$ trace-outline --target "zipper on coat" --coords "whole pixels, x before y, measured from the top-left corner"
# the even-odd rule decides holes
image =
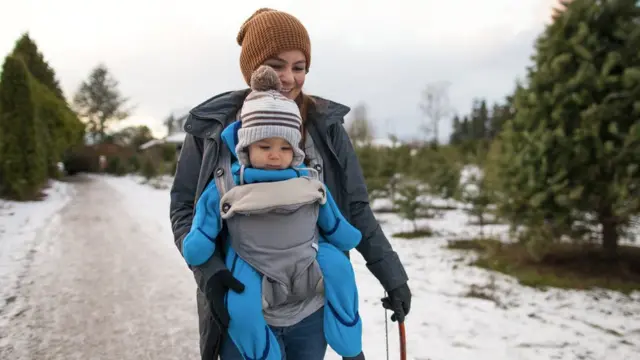
[[[342,165],[336,152],[334,148],[332,143],[331,138],[329,131],[330,131],[330,127],[328,127],[325,136],[325,141],[329,150],[333,157],[336,162],[342,167]]]
[[[207,176],[206,177],[206,181],[203,187],[203,191],[211,181],[215,181],[214,176],[215,170],[217,166],[216,166],[219,160],[219,149],[217,149],[218,145],[218,142],[212,139],[208,139],[213,142],[214,146],[216,147],[216,152],[210,167],[209,167]]]

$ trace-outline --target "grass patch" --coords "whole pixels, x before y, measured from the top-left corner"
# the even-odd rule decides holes
[[[393,234],[394,237],[402,238],[407,239],[412,239],[424,237],[430,237],[434,235],[434,232],[430,229],[417,229],[419,230],[408,232],[401,232]]]
[[[470,240],[455,240],[449,241],[447,247],[451,249],[464,250],[471,250],[484,251],[491,247],[500,246],[500,241],[493,239],[474,239]]]
[[[538,261],[533,260],[524,245],[518,243],[506,244],[494,239],[475,239],[473,240],[454,240],[449,242],[448,248],[478,252],[480,256],[471,264],[484,268],[500,272],[515,277],[523,285],[541,288],[552,287],[570,289],[580,289],[603,288],[618,291],[627,294],[635,290],[640,290],[640,248],[632,246],[620,246],[618,259],[607,259],[597,247],[589,247],[566,244],[553,245],[549,252]]]
[[[50,186],[46,186],[41,189],[38,190],[34,193],[27,196],[23,198],[19,198],[14,196],[3,194],[5,195],[0,195],[0,199],[8,201],[17,202],[37,202],[45,200],[48,196],[43,192]]]
[[[479,286],[475,285],[471,285],[471,289],[465,294],[465,297],[476,298],[495,302],[496,303],[498,302],[496,298],[491,292],[486,290]]]
[[[495,225],[504,225],[505,223],[497,219],[488,219],[490,220],[485,220],[482,224],[482,226]],[[475,220],[471,221],[468,221],[466,225],[479,226],[481,225],[479,221]]]
[[[454,205],[432,205],[429,207],[435,210],[447,211],[458,210],[458,207]]]
[[[374,212],[377,213],[397,213],[397,209],[390,207],[386,206],[388,207],[380,207],[375,209]]]

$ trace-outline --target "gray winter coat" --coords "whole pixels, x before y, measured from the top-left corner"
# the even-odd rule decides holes
[[[323,161],[324,181],[345,218],[363,234],[362,240],[356,249],[361,253],[369,269],[387,292],[406,283],[408,278],[399,258],[381,229],[369,205],[368,195],[361,169],[353,147],[343,126],[345,115],[351,110],[346,106],[315,96],[316,104],[310,108],[305,125]],[[181,252],[183,239],[190,229],[196,201],[214,175],[223,170],[217,169],[218,152],[222,143],[220,135],[224,127],[236,120],[236,116],[249,89],[223,93],[208,100],[192,109],[183,127],[187,134],[179,159],[173,185],[171,189],[170,217],[176,246]],[[201,266],[192,268],[197,286],[197,299],[199,322],[201,360],[217,359],[222,327],[214,319],[204,294],[205,285],[212,276],[224,266],[221,260],[221,254],[216,254],[206,263]],[[224,294],[213,294],[209,296],[224,296]]]

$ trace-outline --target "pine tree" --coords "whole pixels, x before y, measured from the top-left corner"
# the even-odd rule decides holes
[[[465,141],[473,140],[472,126],[470,121],[469,116],[464,116],[462,121],[461,128],[461,134],[462,134],[461,138],[464,142]]]
[[[402,182],[398,189],[398,194],[399,196],[394,199],[394,208],[396,208],[400,216],[405,219],[411,221],[414,233],[420,230],[417,223],[417,220],[420,215],[422,209],[424,209],[424,204],[421,200],[421,196],[424,195],[424,191],[423,186],[418,182],[410,179]]]
[[[382,164],[383,160],[381,157],[381,152],[376,148],[368,145],[354,147],[357,155],[363,172],[369,196],[370,201],[385,195],[385,191],[387,183],[387,179],[385,179],[382,173],[383,169]]]
[[[640,77],[640,10],[636,0],[616,0],[606,1],[584,0],[568,3],[536,42],[535,66],[529,69],[527,86],[516,94],[515,102],[516,114],[514,119],[506,123],[502,138],[500,164],[503,198],[502,209],[505,216],[511,216],[513,223],[522,220],[532,227],[548,226],[557,233],[572,234],[580,222],[592,221],[600,227],[598,235],[608,256],[615,256],[620,233],[629,222],[631,216],[640,212]]]
[[[385,183],[388,197],[392,200],[396,197],[398,185],[404,175],[405,176],[411,173],[413,164],[413,158],[411,155],[412,148],[405,144],[400,145],[388,148],[383,148],[382,167],[380,174]]]
[[[35,43],[30,37],[28,33],[24,33],[16,43],[13,51],[13,55],[21,56],[29,71],[36,80],[53,92],[57,98],[63,101],[66,101],[54,71],[44,59],[43,54],[38,49]]]
[[[417,151],[415,165],[413,166],[414,176],[422,181],[427,187],[427,191],[432,195],[444,199],[448,199],[452,198],[457,194],[460,177],[461,165],[458,161],[455,147],[434,147],[426,146]]]
[[[471,115],[472,137],[475,140],[483,140],[487,139],[489,124],[489,114],[488,109],[486,104],[486,100],[482,99],[483,100],[475,100],[474,102],[473,109]]]
[[[43,145],[46,150],[48,173],[53,176],[57,174],[57,163],[63,160],[65,153],[71,148],[83,142],[84,126],[80,121],[77,116],[68,106],[64,101],[60,99],[48,88],[36,81],[33,81],[33,90],[36,97],[36,113],[39,123],[43,125]]]
[[[44,125],[46,130],[41,131],[42,146],[46,149],[48,174],[57,175],[57,163],[62,160],[64,153],[71,147],[82,142],[84,127],[74,112],[69,108],[54,71],[47,62],[35,43],[28,33],[24,33],[16,43],[12,54],[22,59],[34,80],[32,87],[33,95],[36,106],[36,114],[40,123]]]
[[[129,116],[130,110],[123,108],[129,99],[123,97],[118,89],[118,81],[112,77],[106,66],[101,64],[92,70],[88,80],[82,83],[74,98],[74,104],[78,112],[88,123],[90,132],[94,139],[101,142],[105,140],[105,132],[110,123],[122,120]]]
[[[502,104],[498,103],[494,103],[489,121],[488,132],[488,139],[493,139],[500,133],[505,122],[513,117],[512,106],[507,98],[507,102]]]
[[[484,174],[473,174],[470,178],[467,183],[462,186],[461,193],[461,200],[465,203],[471,206],[465,210],[470,216],[475,217],[480,228],[480,238],[484,238],[484,227],[488,222],[488,217],[490,214],[490,206],[492,202],[491,192],[487,178]]]
[[[8,56],[3,64],[0,91],[0,131],[2,138],[0,145],[0,171],[3,175],[2,180],[2,190],[4,195],[21,200],[33,198],[45,182],[47,175],[45,150],[43,144],[43,134],[46,130],[38,120],[35,101],[36,94],[34,90],[35,83],[21,57]]]
[[[453,122],[452,126],[453,128],[450,137],[449,143],[453,145],[459,145],[462,141],[464,135],[462,132],[462,123],[458,115],[455,115],[452,122]]]

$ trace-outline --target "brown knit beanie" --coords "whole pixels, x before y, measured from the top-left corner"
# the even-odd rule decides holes
[[[306,56],[306,71],[308,72],[310,66],[311,54],[310,38],[306,29],[298,19],[288,13],[268,8],[260,8],[243,23],[237,36],[237,42],[241,46],[240,65],[246,83],[250,84],[252,73],[267,59],[283,51],[294,50],[299,50]]]

